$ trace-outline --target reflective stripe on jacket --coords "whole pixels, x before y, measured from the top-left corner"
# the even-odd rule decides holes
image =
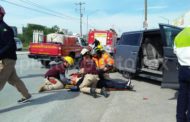
[[[174,52],[176,55],[181,66],[190,66],[190,52],[189,54],[190,50],[190,27],[186,27],[188,28],[184,28],[175,38],[174,43]]]
[[[103,69],[107,63],[109,65],[114,65],[114,61],[112,57],[107,53],[105,53],[107,52],[103,53],[101,58],[93,58],[94,62],[95,61],[98,68]]]

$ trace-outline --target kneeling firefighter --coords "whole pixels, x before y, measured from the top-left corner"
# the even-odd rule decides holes
[[[132,87],[130,79],[128,82],[118,82],[110,79],[109,76],[109,72],[113,69],[114,65],[114,60],[111,56],[110,54],[103,50],[102,46],[100,45],[96,47],[93,53],[93,59],[96,63],[97,68],[98,68],[100,80],[97,85],[98,88],[106,87],[107,88],[125,89],[129,89],[131,90],[133,89],[133,85]]]
[[[65,77],[65,71],[66,69],[74,64],[74,62],[73,58],[69,56],[64,56],[66,57],[62,57],[62,62],[53,66],[47,71],[45,75],[45,78],[44,82],[46,82],[40,87],[39,92],[54,90],[65,88],[64,87],[65,84],[69,84],[70,80]]]
[[[98,96],[96,95],[99,94],[105,96],[103,97],[108,97],[109,95],[105,89],[103,87],[102,89],[96,88],[97,84],[99,80],[98,71],[96,68],[96,64],[94,60],[93,60],[91,55],[89,51],[89,50],[84,48],[81,52],[82,58],[82,60],[80,64],[80,69],[79,73],[83,75],[84,77],[83,81],[82,82],[79,87],[81,92],[88,93],[92,95],[94,97]]]
[[[105,51],[104,51],[102,46],[100,45],[99,45],[93,50],[92,54],[93,52],[93,59],[96,63],[97,68],[99,72],[99,76],[101,80],[102,81],[98,83],[98,87],[103,87],[105,85],[103,81],[106,79],[109,79],[109,75],[108,72],[113,69],[114,61],[112,57]]]

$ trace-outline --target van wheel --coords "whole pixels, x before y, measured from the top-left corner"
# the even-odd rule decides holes
[[[41,60],[41,64],[46,68],[49,68],[49,63],[50,61]]]

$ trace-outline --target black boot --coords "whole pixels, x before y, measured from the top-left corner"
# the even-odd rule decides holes
[[[109,95],[104,87],[101,89],[101,93],[100,94],[107,98]]]
[[[95,89],[96,90],[95,88],[91,88],[90,91],[90,95],[92,95],[95,99],[97,96]]]

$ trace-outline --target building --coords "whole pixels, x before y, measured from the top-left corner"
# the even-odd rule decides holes
[[[172,25],[178,26],[181,27],[190,26],[190,11],[181,16],[175,19],[172,23]]]

